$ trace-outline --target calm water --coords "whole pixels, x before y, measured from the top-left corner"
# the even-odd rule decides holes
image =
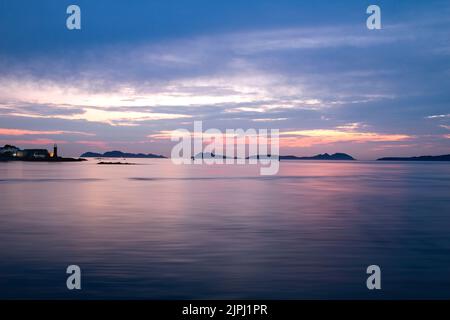
[[[261,177],[256,166],[175,166],[168,160],[133,160],[141,164],[134,166],[99,166],[94,159],[86,163],[0,163],[0,298],[146,298],[169,299],[276,298],[280,299],[319,298],[450,298],[450,164],[440,163],[310,162],[283,162],[278,176]],[[72,263],[82,268],[82,291],[67,291],[65,268]],[[366,266],[378,264],[382,271],[382,291],[375,292],[366,290]]]

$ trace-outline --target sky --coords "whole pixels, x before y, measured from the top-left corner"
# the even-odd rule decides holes
[[[320,153],[346,152],[362,161],[387,156],[437,155],[450,153],[450,1],[366,1],[208,0],[115,1],[97,0],[44,0],[40,1],[0,0],[0,144],[13,144],[23,148],[49,148],[56,142],[64,156],[77,156],[86,151],[102,152],[116,150],[169,155],[175,142],[170,141],[170,133],[178,128],[193,130],[193,121],[203,120],[203,129],[280,129],[280,154],[305,156]],[[366,27],[367,7],[376,3],[381,9],[382,30],[370,30]],[[81,30],[68,30],[66,8],[73,3],[81,8]]]

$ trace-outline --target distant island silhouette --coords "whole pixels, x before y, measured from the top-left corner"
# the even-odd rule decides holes
[[[448,155],[428,156],[430,155],[425,156],[405,157],[385,157],[377,159],[377,161],[450,161],[450,154],[446,154]]]
[[[331,155],[326,153],[308,157],[300,157],[292,155],[282,155],[278,156],[278,158],[281,162],[281,160],[356,160],[351,156],[344,153],[336,153]],[[216,155],[213,153],[200,153],[190,158],[195,159],[210,159],[214,158],[221,159],[228,159],[226,156],[220,155]],[[253,159],[269,159],[277,158],[275,155],[252,155],[254,156],[249,156],[245,158],[246,160]],[[230,159],[238,159],[236,157]]]
[[[278,160],[354,160],[356,159],[347,154],[343,153],[335,153],[331,155],[327,153],[323,153],[325,154],[319,154],[314,156],[308,157],[300,157],[291,155],[287,155],[285,156],[281,155]]]
[[[136,165],[136,163],[122,162],[106,162],[102,161],[97,163],[99,165]]]
[[[165,156],[153,154],[151,153],[147,154],[139,153],[138,154],[132,153],[125,153],[121,151],[109,151],[102,154],[101,153],[89,152],[84,153],[79,157],[92,158],[90,157],[99,158],[162,158],[166,158]]]
[[[87,161],[82,158],[137,158],[168,159],[165,156],[151,153],[146,154],[142,153],[129,153],[115,150],[102,153],[92,152],[85,152],[78,158],[66,158],[58,155],[58,148],[55,144],[52,153],[45,149],[21,149],[12,145],[6,145],[0,148],[0,161],[24,161],[47,162],[72,162]],[[337,153],[331,154],[325,153],[312,156],[281,155],[277,158],[281,161],[310,160],[357,160],[351,156],[345,153]],[[402,157],[386,157],[378,158],[377,161],[450,161],[450,154],[433,156],[429,155],[424,156]],[[193,159],[228,159],[229,157],[222,155],[217,155],[213,153],[200,153],[190,158]],[[245,159],[262,159],[266,158],[273,159],[278,156],[270,155],[255,155],[246,157]],[[128,164],[130,163],[106,162],[102,162],[98,164]],[[238,159],[238,157],[234,157],[233,159]]]
[[[229,157],[222,155],[217,155],[213,153],[200,153],[196,155],[191,157],[192,160],[197,159],[233,159],[237,159],[237,157],[231,158],[233,157]]]

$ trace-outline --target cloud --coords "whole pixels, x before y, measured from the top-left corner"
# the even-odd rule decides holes
[[[16,129],[0,128],[0,135],[9,136],[13,136],[34,135],[64,135],[62,134],[78,135],[93,136],[96,134],[83,132],[74,131],[52,130],[51,131],[39,130],[32,130]]]
[[[353,127],[350,129],[345,130],[337,129],[320,129],[304,130],[282,131],[280,133],[280,147],[308,147],[316,145],[329,144],[345,142],[359,143],[376,142],[394,142],[405,141],[413,138],[413,136],[404,134],[384,134],[372,132],[356,132]],[[146,136],[149,138],[155,139],[170,140],[172,136],[182,137],[187,134],[184,132],[173,130],[165,130]],[[204,132],[202,135],[205,139],[211,138],[212,136]],[[225,137],[228,135],[224,132],[221,136]]]
[[[119,136],[124,137],[128,147],[135,141],[140,141],[149,132],[157,132],[153,138],[165,139],[174,126],[183,126],[194,120],[204,120],[211,127],[235,126],[244,127],[255,125],[281,129],[283,144],[301,147],[334,143],[393,142],[422,137],[428,133],[441,138],[443,132],[435,124],[423,125],[427,114],[429,119],[449,117],[442,102],[448,101],[448,70],[444,56],[433,51],[445,38],[441,28],[439,39],[433,36],[438,29],[431,27],[411,34],[411,25],[388,25],[379,32],[369,32],[362,25],[335,24],[332,18],[329,23],[319,22],[314,28],[282,27],[272,25],[256,26],[223,33],[203,31],[201,36],[191,34],[184,38],[143,38],[138,41],[99,43],[94,46],[81,47],[73,54],[50,49],[46,54],[4,59],[0,53],[0,127],[27,127],[46,132],[50,128],[69,128],[75,132],[88,129],[97,134],[96,141],[81,140],[76,144],[90,144],[100,147]],[[396,130],[406,134],[384,134]]]
[[[46,110],[45,105],[41,104],[39,110],[30,111],[19,104],[16,108],[14,103],[10,103],[8,109],[0,110],[0,114],[6,116],[43,119],[86,120],[84,121],[104,123],[114,126],[137,126],[140,122],[145,121],[166,120],[186,118],[192,117],[186,114],[170,113],[161,113],[148,111],[146,108],[125,108],[121,107],[113,108],[91,107],[69,106],[71,112],[64,112],[66,108],[54,108],[52,104],[48,105]],[[77,110],[75,113],[73,110]]]
[[[248,77],[244,79],[222,78],[214,78],[177,80],[163,85],[154,85],[150,84],[145,88],[133,87],[133,84],[124,84],[111,91],[100,91],[92,92],[87,89],[71,84],[45,83],[47,81],[39,80],[0,79],[0,96],[3,101],[14,103],[32,103],[44,105],[68,105],[84,107],[135,107],[146,106],[150,107],[171,106],[213,105],[233,102],[238,103],[265,100],[264,91],[259,88],[254,79]],[[244,85],[245,80],[253,85]]]
[[[286,147],[309,147],[314,145],[327,144],[346,142],[362,143],[371,142],[395,142],[407,140],[412,138],[412,136],[403,134],[383,134],[372,132],[360,132],[335,129],[315,129],[311,130],[300,130],[280,132],[280,145]]]
[[[305,50],[348,47],[370,47],[401,39],[399,32],[370,38],[358,28],[340,27],[320,27],[315,29],[301,28],[283,28],[250,32],[235,32],[210,36],[201,36],[157,43],[142,43],[131,48],[126,45],[112,45],[87,49],[70,62],[66,57],[45,57],[6,67],[0,79],[0,103],[10,105],[0,113],[23,117],[49,117],[71,120],[82,120],[107,123],[112,125],[135,126],[144,121],[175,119],[190,117],[182,112],[158,113],[148,109],[164,107],[181,108],[228,105],[225,111],[230,113],[274,112],[285,110],[310,109],[314,110],[351,103],[366,103],[393,95],[377,87],[362,90],[358,80],[351,91],[336,86],[335,70],[323,68],[319,70],[302,70],[309,62],[300,64],[284,57],[281,52],[295,50],[301,52]],[[359,79],[369,79],[374,75],[374,70],[347,70],[338,77],[355,80],[355,71]],[[136,107],[125,113],[111,108]],[[330,83],[339,93],[329,91],[325,83]],[[267,56],[271,56],[271,63],[266,63]]]
[[[9,145],[10,144],[13,144],[18,146],[23,145],[33,145],[40,146],[56,144],[65,144],[68,142],[63,140],[49,139],[39,138],[41,139],[21,140],[8,140]]]
[[[288,119],[286,118],[254,118],[256,119],[252,119],[252,121],[257,122],[267,122],[280,121],[284,121]]]
[[[113,111],[89,108],[84,108],[85,112],[82,114],[69,117],[66,117],[66,119],[81,120],[86,120],[88,121],[106,123],[112,125],[132,126],[137,125],[137,122],[147,121],[162,120],[188,118],[192,117],[190,115],[180,114],[156,113],[152,112],[130,111]]]
[[[242,33],[232,36],[227,40],[225,37],[225,42],[229,44],[235,50],[243,54],[252,54],[270,51],[301,50],[307,50],[331,48],[342,47],[368,47],[391,43],[395,41],[406,40],[408,37],[399,40],[398,33],[391,32],[387,35],[376,37],[368,37],[364,30],[360,29],[356,32],[357,29],[349,27],[323,27],[321,28],[291,28],[285,29]]]
[[[347,130],[354,130],[362,128],[366,127],[364,126],[367,126],[362,123],[358,122],[352,122],[354,123],[349,123],[335,127],[338,129]]]
[[[437,114],[439,115],[434,115],[428,116],[425,118],[432,119],[447,118],[449,118],[450,116],[450,114]]]

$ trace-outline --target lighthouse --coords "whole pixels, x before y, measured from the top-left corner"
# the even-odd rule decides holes
[[[57,154],[58,148],[56,144],[54,144],[53,153],[53,158],[57,158],[58,156],[58,152]]]

